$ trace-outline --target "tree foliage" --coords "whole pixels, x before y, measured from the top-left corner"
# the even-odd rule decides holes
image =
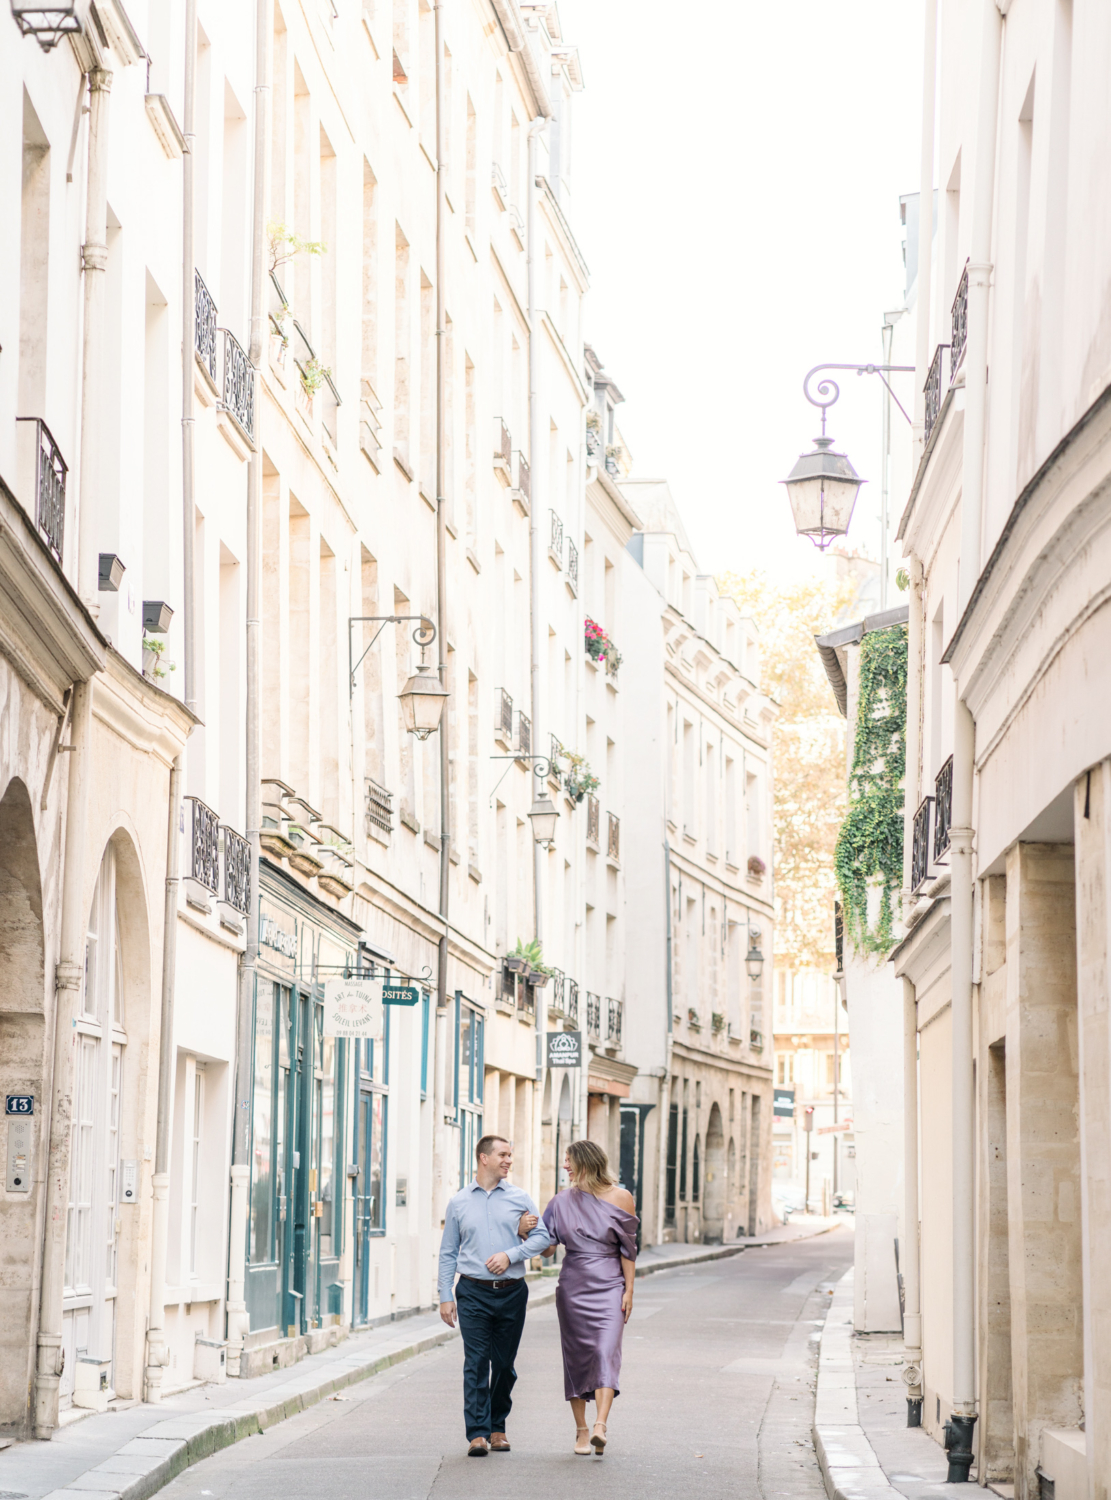
[[[846,726],[839,712],[813,638],[831,629],[855,593],[850,581],[814,580],[783,585],[773,583],[761,569],[719,576],[718,587],[756,620],[761,632],[761,686],[779,705],[773,740],[774,786],[773,796],[777,966],[833,969],[833,910],[836,887],[834,856],[839,829],[846,810]]]
[[[852,765],[849,783],[849,807],[836,844],[836,874],[841,893],[846,935],[859,952],[885,955],[894,944],[895,897],[901,886],[903,870],[903,822],[907,669],[907,629],[902,624],[866,634],[860,645],[860,674]],[[870,907],[869,895],[874,891],[876,898]]]

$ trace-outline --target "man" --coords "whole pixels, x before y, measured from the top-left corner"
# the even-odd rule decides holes
[[[507,1181],[512,1165],[512,1148],[508,1140],[487,1134],[476,1145],[476,1177],[448,1202],[439,1260],[440,1316],[452,1328],[457,1316],[464,1346],[464,1412],[470,1457],[511,1450],[505,1432],[516,1375],[514,1364],[524,1324],[527,1302],[525,1262],[551,1244],[549,1235],[528,1195]],[[453,1297],[453,1282],[457,1270],[460,1278]]]

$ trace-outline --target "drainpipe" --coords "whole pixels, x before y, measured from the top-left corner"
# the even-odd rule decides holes
[[[915,986],[908,978],[903,977],[904,1101],[904,1216],[902,1246],[904,1293],[904,1353],[902,1377],[907,1392],[907,1427],[920,1427],[923,1401],[919,1254],[918,1151],[917,1007]]]
[[[194,404],[195,294],[195,125],[197,34],[197,0],[186,0],[185,25],[183,132],[185,144],[183,164],[182,451],[183,519],[183,615],[184,699],[187,708],[196,716],[195,629],[195,508],[194,503],[195,483],[194,460],[195,434]]]
[[[937,33],[937,0],[925,0],[923,70],[922,119],[918,239],[916,330],[916,381],[912,429],[915,460],[920,459],[924,448],[925,402],[924,387],[931,360],[931,339],[930,314],[933,232],[933,149],[934,143]]]
[[[446,568],[447,539],[446,468],[447,439],[446,426],[446,284],[448,207],[447,202],[447,122],[443,2],[434,0],[436,123],[436,332],[436,605],[438,632],[438,677],[445,687],[448,635]],[[436,1013],[431,1023],[433,1123],[433,1236],[444,1200],[443,1190],[446,1168],[445,1114],[450,1104],[448,1066],[453,1040],[447,1020],[448,992],[450,865],[450,776],[449,711],[445,710],[439,732],[441,841],[440,846],[438,907],[442,928],[438,943]],[[434,1261],[432,1272],[434,1283],[439,1271]]]
[[[973,1457],[973,1430],[976,1419],[975,1362],[975,1264],[973,1007],[972,986],[973,932],[973,838],[972,817],[975,733],[972,715],[962,699],[955,703],[951,844],[951,918],[953,1227],[953,1415],[945,1431],[949,1458],[948,1482],[966,1482]]]
[[[70,739],[71,758],[68,779],[59,956],[55,973],[55,1019],[48,1169],[46,1181],[45,1222],[34,1400],[34,1437],[49,1440],[58,1423],[60,1380],[64,1364],[63,1335],[63,1296],[66,1228],[69,1192],[73,1073],[73,1022],[84,973],[87,913],[85,903],[84,861],[88,805],[91,684],[86,682],[73,685]]]
[[[265,235],[269,180],[270,49],[272,25],[269,0],[256,0],[256,33],[253,212],[249,357],[255,372],[255,448],[248,461],[247,508],[245,783],[245,832],[249,844],[250,898],[245,949],[239,972],[235,1109],[233,1118],[227,1310],[227,1375],[238,1377],[243,1346],[250,1322],[245,1299],[248,1195],[249,1191],[254,1018],[257,977],[259,915],[260,755],[260,601],[262,480],[261,420],[263,407],[260,376],[265,338]]]
[[[89,71],[89,135],[85,241],[82,250],[83,289],[82,396],[78,546],[78,591],[94,618],[99,616],[97,519],[93,499],[101,482],[101,437],[104,427],[101,410],[107,256],[107,175],[108,103],[114,75],[99,68]]]
[[[538,595],[543,581],[540,528],[538,522],[539,495],[536,480],[541,443],[539,385],[539,311],[537,303],[537,141],[547,119],[540,113],[529,125],[527,141],[527,289],[529,340],[528,361],[529,391],[529,463],[533,481],[530,505],[530,697],[532,745],[536,749],[542,744],[540,665],[543,613]],[[535,1202],[540,1196],[540,1141],[542,1129],[542,1087],[544,1074],[543,1023],[545,1003],[538,992],[534,1001],[536,1045],[536,1082],[534,1086],[533,1150],[531,1168],[531,1191]],[[542,905],[543,849],[533,840],[534,892],[534,933],[538,945],[543,941]]]
[[[960,566],[958,583],[959,613],[963,612],[980,573],[983,495],[986,458],[985,444],[988,362],[989,292],[991,276],[992,228],[999,80],[1003,22],[996,0],[982,0],[981,58],[970,256],[968,267],[967,339],[964,361],[966,390],[963,441]]]
[[[920,558],[912,554],[909,558],[910,592],[908,615],[908,673],[904,792],[905,801],[902,882],[904,923],[908,924],[915,897],[911,890],[914,816],[921,800],[921,722],[923,695],[923,638],[922,603],[923,569]]]
[[[161,1400],[162,1371],[169,1364],[169,1351],[165,1336],[165,1275],[168,1239],[170,1118],[175,1054],[174,1039],[174,1012],[183,766],[184,752],[175,757],[170,776],[162,970],[155,1166],[152,1178],[153,1203],[150,1294],[144,1400],[157,1403]]]

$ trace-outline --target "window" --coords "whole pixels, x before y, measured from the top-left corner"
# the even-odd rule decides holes
[[[697,1204],[700,1199],[700,1143],[699,1138],[696,1134],[693,1147],[692,1194],[692,1203]]]
[[[834,1089],[836,1078],[836,1058],[833,1052],[825,1053],[825,1087],[831,1091]]]
[[[319,1147],[319,1194],[320,1216],[318,1224],[320,1256],[329,1257],[337,1253],[339,1229],[335,1214],[336,1096],[336,1040],[323,1035],[323,1008],[317,1005],[317,1076],[315,1080]]]
[[[189,1264],[190,1276],[197,1276],[197,1255],[203,1113],[204,1093],[204,1071],[199,1066],[194,1073],[193,1110],[191,1133],[191,1172],[189,1214],[189,1231],[190,1237]]]
[[[777,1083],[782,1086],[789,1086],[794,1084],[794,1072],[795,1054],[780,1054],[777,1058]]]
[[[679,1104],[672,1101],[669,1108],[667,1147],[665,1212],[665,1224],[674,1226],[675,1222]]]
[[[687,1198],[687,1155],[688,1133],[688,1107],[684,1104],[681,1117],[681,1131],[679,1169],[679,1200],[685,1202]]]
[[[272,1187],[272,1153],[274,1145],[272,1102],[273,1078],[274,1019],[278,986],[260,981],[257,988],[255,1019],[255,1044],[251,1198],[250,1207],[250,1260],[253,1265],[274,1259],[271,1197]]]
[[[460,1127],[460,1184],[470,1181],[475,1169],[475,1148],[482,1134],[482,1120],[484,1065],[484,1011],[478,1008],[457,991],[456,998],[456,1084],[455,1097],[457,1122]]]
[[[357,1159],[360,1169],[357,1191],[356,1217],[370,1234],[383,1234],[386,1228],[384,1187],[387,1174],[387,1150],[389,1059],[391,1007],[384,1007],[383,1039],[379,1042],[368,1039],[355,1043],[357,1069],[359,1076],[359,1099],[357,1133]]]

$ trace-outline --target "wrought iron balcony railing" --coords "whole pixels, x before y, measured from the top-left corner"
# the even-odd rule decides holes
[[[34,489],[35,495],[35,521],[53,555],[61,564],[63,555],[67,466],[47,425],[41,418],[17,418],[33,427],[35,448]]]
[[[549,740],[550,746],[550,760],[549,779],[555,781],[557,786],[562,784],[562,774],[559,768],[559,760],[565,753],[562,743],[555,734],[550,734]]]
[[[495,734],[507,740],[512,739],[513,727],[513,701],[511,695],[503,688],[495,690]]]
[[[549,554],[562,569],[563,555],[563,524],[561,519],[553,508],[550,512],[550,523]]]
[[[522,711],[518,711],[518,728],[516,744],[516,753],[523,758],[531,755],[531,719]]]
[[[935,798],[933,848],[934,861],[939,861],[949,852],[952,815],[953,756],[950,756],[942,766],[935,780]]]
[[[912,891],[918,891],[928,877],[930,859],[929,842],[931,797],[925,797],[914,816],[912,839],[911,884]]]
[[[600,831],[600,800],[592,794],[587,794],[587,840],[595,846],[599,845]]]
[[[620,821],[619,817],[608,811],[607,816],[607,856],[615,861],[620,859]]]
[[[551,976],[548,1003],[550,1009],[563,1015],[565,1006],[565,976],[562,970],[555,969]]]
[[[516,463],[515,488],[522,494],[527,507],[531,502],[531,473],[529,464],[523,453],[518,450],[516,454]]]
[[[943,390],[942,377],[944,354],[949,346],[938,344],[930,368],[925,386],[924,441],[928,443],[933,429],[939,416]]]
[[[217,308],[213,299],[199,272],[195,271],[195,353],[215,385],[216,379]]]
[[[229,330],[223,329],[224,353],[224,374],[222,404],[253,443],[254,436],[255,371],[247,355]]]
[[[225,825],[224,830],[224,900],[243,916],[249,916],[251,909],[251,866],[249,841]]]
[[[619,1048],[622,1044],[623,1016],[623,1001],[609,998],[606,1002],[606,1044]]]
[[[579,1019],[579,989],[577,983],[572,979],[568,978],[565,982],[565,1016],[577,1026]]]
[[[955,377],[963,359],[967,340],[968,286],[968,263],[967,260],[958,286],[951,314],[950,384]]]
[[[577,596],[578,586],[579,564],[578,550],[573,540],[568,536],[567,543],[567,559],[566,572],[567,580],[573,591]]]
[[[195,796],[187,798],[192,808],[188,876],[213,894],[217,893],[219,882],[219,819],[216,813]]]
[[[368,834],[375,828],[388,835],[392,832],[392,793],[380,786],[371,779],[367,777],[365,812]]]
[[[518,977],[516,981],[516,1004],[518,1010],[531,1014],[535,1014],[535,993],[532,985],[524,982]]]
[[[511,437],[508,429],[503,419],[495,419],[495,444],[493,457],[495,467],[501,467],[508,471],[510,467],[512,455]]]
[[[588,991],[586,1003],[586,1028],[589,1037],[595,1040],[601,1040],[602,1010],[601,997]]]

